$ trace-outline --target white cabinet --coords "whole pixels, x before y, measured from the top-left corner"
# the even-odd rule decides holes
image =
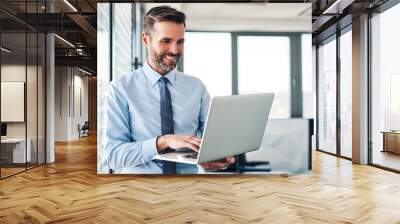
[[[20,163],[31,162],[32,160],[32,152],[31,154],[32,142],[30,138],[28,138],[25,143],[25,138],[6,138],[8,139],[3,139],[1,140],[2,148],[2,152],[6,152],[2,156],[3,159],[5,159],[7,163]],[[27,144],[26,150],[25,152],[25,144]]]

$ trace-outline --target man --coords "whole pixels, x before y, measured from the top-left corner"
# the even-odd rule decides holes
[[[184,49],[185,15],[181,12],[168,6],[159,6],[151,9],[145,16],[142,38],[142,42],[148,51],[148,57],[142,68],[137,70],[132,74],[123,76],[112,82],[109,89],[108,106],[106,111],[107,123],[105,152],[109,166],[115,173],[198,173],[203,170],[194,165],[155,160],[151,159],[158,154],[181,148],[189,148],[198,151],[201,141],[201,136],[203,131],[210,102],[210,97],[203,83],[197,78],[185,75],[175,69]],[[204,169],[212,171],[223,169],[236,161],[232,156],[224,160],[200,164]]]

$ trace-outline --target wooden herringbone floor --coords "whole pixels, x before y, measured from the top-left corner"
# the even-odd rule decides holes
[[[336,158],[316,151],[313,156],[313,175],[283,176],[179,176],[175,177],[157,176],[97,176],[96,171],[96,139],[92,137],[79,141],[56,145],[56,163],[40,167],[0,181],[0,223],[185,223],[335,223],[400,223],[400,175],[368,166],[352,165],[350,161]]]

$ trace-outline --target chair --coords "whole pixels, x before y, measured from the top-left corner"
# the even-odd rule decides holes
[[[90,125],[89,121],[85,121],[85,122],[81,127],[78,123],[78,128],[79,138],[83,137],[87,137],[89,134]]]

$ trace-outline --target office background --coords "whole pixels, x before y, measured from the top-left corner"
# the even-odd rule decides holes
[[[261,92],[274,92],[276,96],[272,109],[270,118],[314,118],[315,86],[312,71],[311,59],[312,55],[311,38],[311,4],[272,4],[268,5],[250,4],[211,3],[207,4],[170,3],[172,7],[182,10],[187,16],[184,54],[178,66],[178,70],[197,77],[205,83],[211,96],[243,94]],[[98,90],[98,173],[107,173],[106,161],[101,153],[102,142],[104,138],[102,130],[107,127],[107,122],[104,118],[106,90],[110,81],[122,75],[129,74],[135,69],[141,67],[146,57],[146,52],[141,43],[141,30],[144,14],[153,6],[166,4],[144,3],[133,4],[129,3],[107,4],[98,4],[98,66],[97,70]]]
[[[57,1],[10,1],[6,0],[0,2],[0,36],[1,54],[0,58],[1,104],[0,108],[1,116],[0,173],[1,179],[30,169],[46,163],[51,163],[55,161],[55,142],[75,140],[79,138],[79,128],[87,121],[91,119],[91,129],[95,132],[96,124],[96,109],[96,84],[95,73],[89,63],[75,62],[75,66],[70,66],[70,57],[88,57],[89,53],[95,54],[95,50],[87,45],[83,36],[70,31],[80,26],[67,25],[60,26],[44,18],[45,15],[51,15],[55,21],[65,21],[58,15],[69,6],[61,7],[64,3]],[[85,50],[78,51],[73,50],[76,46],[66,40],[71,37],[75,38],[77,45]],[[61,30],[68,30],[67,34],[53,33]]]
[[[95,133],[97,124],[96,95],[97,84],[106,86],[111,78],[130,71],[141,65],[145,53],[140,46],[140,40],[134,34],[140,33],[140,15],[146,9],[133,5],[122,9],[116,4],[98,8],[93,4],[77,2],[69,5],[58,1],[19,1],[3,0],[1,4],[1,63],[2,115],[7,112],[6,100],[12,101],[5,91],[7,83],[24,83],[24,92],[17,102],[23,101],[23,109],[11,114],[23,114],[23,120],[2,122],[3,135],[15,142],[1,144],[2,163],[0,171],[3,177],[8,176],[4,168],[10,168],[14,174],[39,164],[43,161],[54,162],[54,142],[75,140],[79,137],[78,126],[89,120],[91,130]],[[394,23],[398,18],[400,8],[396,1],[383,1],[371,3],[354,2],[340,7],[347,10],[337,16],[329,15],[333,1],[317,1],[312,6],[313,40],[312,51],[301,51],[302,55],[311,55],[312,67],[303,62],[301,79],[302,97],[294,92],[299,92],[299,83],[296,79],[290,84],[274,85],[280,96],[280,111],[273,112],[275,117],[301,115],[306,118],[315,118],[315,149],[359,163],[368,164],[396,171],[400,170],[398,152],[392,148],[397,135],[390,131],[399,129],[398,80],[399,69],[395,61],[398,48],[395,41],[399,34]],[[241,80],[240,69],[223,56],[214,60],[228,65],[216,75],[200,77],[208,84],[211,93],[216,95],[244,91],[249,80]],[[192,30],[188,33],[194,43],[200,38],[207,38],[217,42],[229,52],[229,45],[237,44],[236,48],[230,48],[230,55],[237,60],[247,60],[236,55],[247,39],[249,31],[229,30],[225,23],[219,26],[230,31],[218,31],[196,21],[198,27],[203,26],[204,30]],[[97,29],[99,41],[113,46],[112,50],[100,46],[98,50],[103,55],[110,55],[109,59],[100,57],[98,61],[106,74],[96,76],[96,51],[97,45],[89,31]],[[10,163],[10,148],[17,146],[24,148],[18,156],[24,160],[17,168]],[[356,97],[354,84],[365,91],[357,97],[363,97],[363,115],[352,109],[361,102],[353,102]],[[93,27],[83,25],[66,18],[79,11],[83,12],[84,17]],[[191,72],[194,60],[187,55],[179,66],[193,75],[207,74]],[[51,17],[52,24],[45,24],[44,19],[50,11],[58,16],[66,12],[63,17]],[[354,79],[354,74],[361,69],[360,61],[368,75]],[[222,79],[215,83],[223,82],[229,84],[214,86],[209,77]],[[310,38],[311,34],[301,35],[302,46]],[[291,69],[289,76],[285,70],[282,79],[288,80],[293,74]],[[362,119],[357,126],[353,126],[354,119]],[[261,42],[268,42],[265,37],[259,37]],[[29,151],[32,164],[27,163]],[[298,98],[289,102],[289,96]],[[123,46],[122,43],[133,47],[134,43],[137,48]],[[359,160],[361,150],[364,161]],[[99,93],[98,98],[102,100],[103,94]],[[226,3],[225,7],[237,3]],[[288,41],[278,37],[282,43]],[[256,77],[259,84],[264,81]],[[131,17],[137,17],[134,24]],[[364,59],[357,58],[362,53]],[[359,139],[360,131],[364,137]],[[187,54],[192,50],[187,47]],[[253,13],[259,16],[263,13]],[[236,24],[242,24],[236,19]],[[125,30],[120,32],[109,31]]]
[[[400,219],[400,183],[399,174],[400,154],[398,150],[399,132],[392,132],[396,127],[398,90],[397,86],[399,38],[398,17],[400,10],[399,0],[305,0],[312,4],[312,67],[311,86],[315,92],[316,140],[321,140],[321,146],[312,148],[313,172],[309,175],[248,175],[219,177],[191,175],[183,177],[160,176],[156,178],[141,175],[133,176],[105,176],[96,174],[96,121],[89,126],[89,137],[82,137],[77,131],[77,124],[72,125],[73,108],[78,101],[78,91],[71,91],[73,84],[79,85],[72,74],[81,76],[82,84],[86,85],[85,76],[89,78],[87,96],[81,87],[81,99],[87,97],[88,122],[96,115],[96,99],[91,90],[96,88],[96,73],[97,25],[97,3],[111,3],[105,0],[0,0],[0,35],[11,33],[21,36],[22,42],[16,37],[8,38],[7,44],[0,38],[1,51],[0,66],[4,68],[10,52],[29,51],[31,43],[26,30],[31,26],[44,36],[43,45],[46,61],[30,64],[30,53],[20,55],[20,76],[9,73],[8,77],[16,77],[18,88],[36,78],[45,78],[45,97],[40,98],[41,90],[27,96],[24,90],[24,122],[6,122],[8,135],[14,133],[12,125],[21,125],[29,129],[31,125],[26,101],[37,94],[39,103],[44,98],[45,122],[41,120],[39,111],[37,139],[41,134],[40,124],[45,124],[46,164],[32,169],[28,162],[20,167],[2,167],[0,171],[0,222],[11,223],[40,222],[112,222],[128,222],[149,223],[158,222],[179,223],[196,222],[249,223],[253,222],[360,223],[398,223]],[[24,144],[35,136],[23,137],[29,132],[24,132],[20,146],[16,148],[16,136],[4,136],[15,141],[5,148],[1,145],[0,155],[8,155],[1,162],[2,166],[11,158],[7,148],[12,147],[23,154],[29,149]],[[30,76],[30,65],[43,65],[42,76]],[[63,128],[67,140],[55,142],[58,128]],[[68,117],[68,125],[60,125],[55,122],[57,116]],[[59,75],[64,77],[58,80],[64,85],[63,94],[55,96],[60,84],[55,81]],[[265,5],[285,0],[273,0],[262,2],[254,0],[248,3]],[[14,100],[21,106],[21,91],[16,91]],[[115,29],[115,24],[106,21],[102,29]],[[284,142],[290,147],[299,143],[292,139]],[[0,86],[3,92],[10,86],[8,82]],[[345,145],[351,143],[351,151],[346,151]],[[290,2],[304,3],[304,0],[290,0]],[[275,128],[274,134],[286,132]],[[283,154],[279,156],[292,158],[292,154]],[[293,164],[303,161],[293,157]],[[284,122],[278,121],[275,125],[281,127]],[[63,107],[60,113],[56,112],[56,107]],[[21,111],[10,115],[20,117]],[[16,156],[16,161],[25,157]]]

